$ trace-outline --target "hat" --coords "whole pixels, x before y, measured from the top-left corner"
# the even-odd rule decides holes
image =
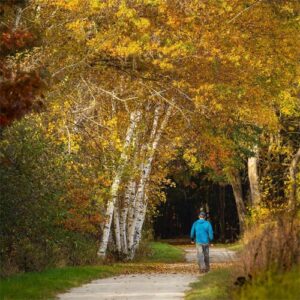
[[[202,211],[202,212],[199,213],[199,216],[205,217],[206,215],[206,213]]]

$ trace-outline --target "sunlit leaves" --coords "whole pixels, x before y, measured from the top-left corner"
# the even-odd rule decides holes
[[[284,90],[280,92],[279,97],[279,104],[281,113],[286,116],[299,116],[300,118],[300,102],[297,96],[293,96],[289,90]]]
[[[149,196],[151,205],[164,198],[160,187],[168,183],[165,179],[172,168],[179,169],[183,166],[191,172],[205,171],[215,175],[211,177],[224,179],[224,174],[233,168],[242,168],[247,158],[253,154],[253,146],[262,143],[261,138],[280,131],[291,138],[278,148],[270,149],[271,155],[289,157],[297,140],[293,136],[299,116],[299,107],[297,69],[299,42],[295,37],[299,28],[297,15],[299,6],[295,1],[262,1],[224,0],[220,1],[138,0],[128,1],[110,0],[106,1],[86,0],[32,0],[40,6],[37,14],[33,8],[28,18],[35,24],[40,24],[43,47],[38,49],[35,58],[43,63],[52,75],[51,88],[47,96],[47,111],[43,113],[39,122],[45,136],[64,159],[64,170],[68,176],[67,191],[60,199],[67,209],[63,225],[71,231],[97,233],[97,227],[102,221],[101,210],[109,198],[109,190],[119,164],[131,112],[136,109],[141,110],[143,118],[138,126],[132,144],[127,150],[130,162],[124,172],[124,181],[119,189],[123,192],[129,179],[138,180],[140,169],[150,147],[148,141],[154,111],[158,105],[162,107],[173,106],[169,127],[164,132],[154,163],[149,185]],[[22,50],[24,45],[31,42],[32,36],[25,30],[2,34],[1,47],[10,50],[16,48]],[[29,90],[30,85],[22,85],[19,89],[34,96],[36,90]],[[14,98],[13,104],[23,97],[20,91]],[[6,99],[13,95],[11,87],[6,94]]]

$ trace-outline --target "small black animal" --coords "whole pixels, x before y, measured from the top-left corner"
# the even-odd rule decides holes
[[[242,286],[246,283],[252,282],[251,281],[252,279],[252,275],[250,274],[248,274],[248,278],[244,277],[246,276],[241,276],[237,277],[236,281],[233,283],[238,286]]]

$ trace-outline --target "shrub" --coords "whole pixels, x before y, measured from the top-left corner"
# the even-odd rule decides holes
[[[278,271],[285,271],[291,269],[295,264],[299,263],[299,253],[300,239],[299,234],[300,224],[299,219],[287,214],[280,214],[276,216],[270,216],[262,223],[253,224],[245,233],[244,238],[244,243],[245,245],[241,254],[241,260],[244,274],[248,277],[248,274],[254,275],[271,270]]]
[[[61,144],[52,141],[34,119],[25,119],[15,123],[4,131],[0,140],[0,224],[0,250],[1,270],[0,275],[5,276],[24,271],[40,271],[50,267],[69,265],[79,265],[93,263],[96,259],[97,247],[97,224],[91,222],[95,208],[91,206],[89,201],[91,192],[82,184],[73,170],[69,170],[66,166],[71,158],[65,153]],[[75,190],[74,185],[88,200],[84,202],[71,191]],[[83,226],[66,226],[66,222],[72,217],[72,222]],[[78,219],[74,218],[70,211],[75,212]],[[93,232],[89,228],[96,228]],[[72,182],[73,186],[68,183]]]

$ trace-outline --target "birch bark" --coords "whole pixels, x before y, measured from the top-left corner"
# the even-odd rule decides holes
[[[103,258],[106,256],[106,252],[107,248],[109,235],[111,230],[111,226],[113,215],[115,202],[117,201],[118,193],[122,175],[123,175],[123,171],[128,160],[128,149],[131,143],[135,129],[141,117],[141,111],[135,111],[130,114],[130,123],[127,131],[122,153],[121,154],[120,163],[117,169],[110,191],[110,198],[107,204],[106,212],[105,217],[105,221],[102,235],[98,252],[98,256]]]
[[[158,119],[154,118],[153,128],[150,137],[153,137],[152,142],[150,146],[148,157],[142,171],[140,180],[136,196],[135,205],[135,214],[133,219],[133,223],[130,230],[128,239],[129,257],[131,259],[133,258],[138,244],[139,244],[141,236],[141,232],[145,217],[147,204],[145,197],[146,186],[152,170],[152,165],[159,142],[161,138],[162,133],[166,127],[170,117],[172,111],[172,107],[169,107],[162,121],[159,129],[157,130]]]
[[[128,253],[127,248],[128,250],[127,241],[127,229],[128,231],[127,224],[127,219],[130,219],[131,213],[129,209],[130,201],[130,199],[134,199],[135,195],[135,189],[136,183],[132,180],[131,179],[127,186],[125,192],[123,205],[120,217],[120,224],[121,244],[122,251],[125,255]]]
[[[137,217],[134,240],[133,246],[133,250],[131,254],[134,257],[136,251],[138,247],[142,237],[142,228],[145,220],[147,209],[148,201],[148,197],[146,192],[141,206],[140,207],[139,213]]]
[[[134,195],[134,199],[132,199],[130,222],[128,228],[128,249],[131,253],[134,240],[135,229],[136,223],[136,219],[138,211],[138,207],[142,197],[143,197],[144,190],[145,178],[148,174],[147,169],[145,165],[145,161],[142,161],[140,165],[140,170],[141,174],[139,183],[137,189],[136,195]],[[155,109],[153,121],[152,128],[148,144],[143,144],[141,151],[141,156],[143,156],[143,152],[148,148],[146,147],[150,148],[150,145],[154,138],[157,130],[161,108],[159,106]]]
[[[113,215],[115,238],[115,240],[117,251],[120,255],[121,251],[121,240],[120,225],[119,214],[119,210],[118,206],[115,205]]]

